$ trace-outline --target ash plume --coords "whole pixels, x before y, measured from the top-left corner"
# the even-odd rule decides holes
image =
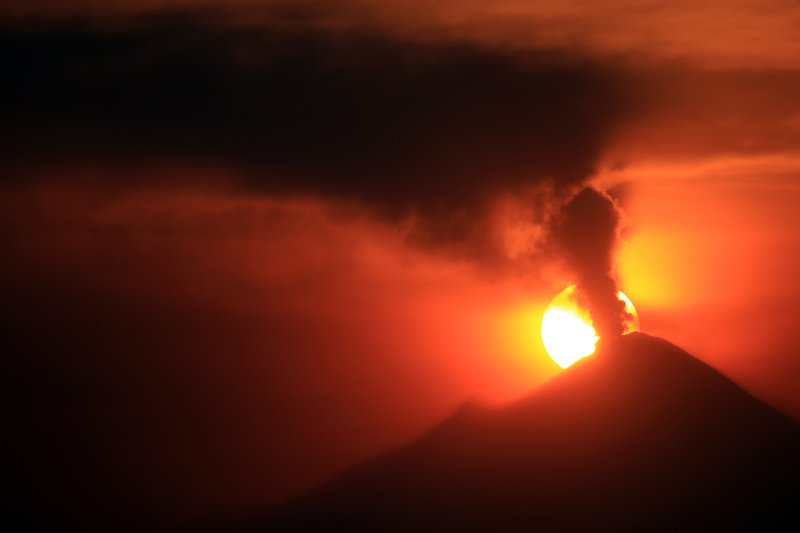
[[[614,202],[607,194],[587,186],[581,190],[565,204],[555,222],[553,232],[555,244],[576,278],[579,300],[588,308],[598,334],[603,339],[618,337],[623,333],[626,314],[624,303],[617,298],[618,287],[613,272],[613,255],[617,243],[620,215]]]

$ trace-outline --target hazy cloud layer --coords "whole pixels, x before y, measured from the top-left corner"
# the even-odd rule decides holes
[[[411,242],[443,247],[488,264],[526,256],[531,247],[517,242],[510,254],[502,241],[509,238],[492,226],[498,201],[511,196],[523,204],[524,227],[512,230],[534,241],[555,208],[552,198],[563,198],[591,177],[600,165],[621,166],[642,157],[690,158],[792,151],[800,140],[800,105],[792,95],[800,91],[800,75],[779,61],[786,46],[774,46],[775,60],[754,61],[726,39],[717,41],[715,64],[676,52],[660,40],[641,47],[634,28],[651,27],[654,36],[678,23],[675,11],[642,4],[637,10],[619,9],[609,23],[650,21],[620,32],[620,45],[608,50],[607,32],[588,21],[573,2],[545,9],[511,2],[490,9],[471,2],[447,3],[424,17],[406,1],[385,4],[285,2],[219,4],[214,2],[119,4],[114,8],[90,2],[57,7],[43,1],[24,10],[6,9],[0,37],[0,65],[8,75],[0,91],[3,179],[22,180],[31,166],[66,166],[102,159],[114,166],[182,164],[228,168],[246,186],[263,192],[357,200],[393,222],[413,216]],[[749,21],[744,3],[725,16],[734,35],[770,22],[771,38],[788,42],[775,19]],[[515,20],[529,21],[528,32],[509,31],[506,42],[490,36]],[[710,6],[690,8],[684,15],[703,20],[717,12]],[[570,27],[586,40],[567,39]],[[614,9],[613,1],[591,9]]]
[[[413,213],[418,217],[417,241],[474,248],[469,255],[493,255],[483,230],[488,205],[502,194],[519,194],[545,183],[557,191],[589,178],[613,131],[631,114],[636,103],[620,68],[561,51],[530,51],[517,55],[464,43],[414,43],[367,31],[338,32],[305,28],[219,28],[200,16],[174,15],[148,18],[147,22],[109,31],[90,24],[81,26],[57,25],[44,32],[7,30],[2,36],[2,66],[9,80],[2,87],[4,161],[22,163],[95,157],[128,162],[176,161],[236,167],[250,186],[269,192],[309,194],[362,200],[378,212],[396,219]]]
[[[494,47],[534,48],[553,47],[586,50],[602,55],[627,54],[643,60],[681,60],[712,68],[797,68],[800,64],[800,41],[796,40],[797,25],[800,20],[800,6],[792,0],[745,0],[734,2],[721,2],[717,0],[679,0],[667,3],[648,0],[569,0],[538,2],[523,0],[501,0],[490,2],[479,0],[258,0],[123,0],[112,2],[101,0],[28,0],[0,4],[0,15],[16,23],[23,22],[87,18],[117,25],[129,23],[132,16],[156,16],[178,10],[211,13],[217,22],[253,27],[280,24],[291,26],[301,24],[338,29],[368,26],[385,33],[432,41],[459,39]]]

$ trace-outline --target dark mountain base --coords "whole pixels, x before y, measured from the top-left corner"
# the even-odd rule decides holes
[[[414,443],[354,468],[322,487],[275,507],[239,529],[279,531],[337,530],[418,531],[732,530],[800,530],[797,483],[800,478],[800,425],[757,400],[719,373],[667,342],[637,333],[621,338],[528,397],[512,405],[492,409],[469,405]]]

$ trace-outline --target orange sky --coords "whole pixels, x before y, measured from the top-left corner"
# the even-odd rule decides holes
[[[800,419],[798,278],[800,201],[800,6],[795,2],[512,2],[270,2],[158,1],[114,3],[89,1],[4,3],[0,8],[3,46],[57,35],[56,44],[91,35],[87,49],[120,35],[139,45],[132,56],[76,52],[56,77],[58,90],[18,112],[26,90],[3,92],[3,109],[19,113],[1,133],[5,142],[0,210],[7,259],[0,268],[6,300],[3,317],[17,328],[15,370],[33,415],[50,416],[27,389],[30,382],[58,399],[63,390],[83,391],[63,403],[64,412],[81,412],[94,439],[109,443],[93,460],[99,473],[109,461],[130,477],[139,468],[158,473],[152,507],[179,500],[186,508],[252,508],[313,483],[369,455],[413,437],[471,397],[500,402],[518,397],[557,373],[538,337],[539,319],[548,300],[572,281],[560,258],[546,247],[547,225],[567,191],[587,182],[609,190],[625,213],[617,269],[620,285],[639,310],[642,329],[685,348],[764,400]],[[368,100],[394,128],[370,145],[379,122],[358,121],[358,113],[303,117],[296,138],[270,130],[269,98],[247,90],[275,52],[263,42],[286,29],[347,44],[353,32],[376,34],[385,51],[420,60],[389,83],[370,85],[371,56],[355,58],[359,94],[327,71],[340,57],[312,72],[292,71],[354,105]],[[205,55],[229,68],[207,94],[203,89]],[[306,131],[347,122],[352,114],[356,133],[315,137]],[[173,71],[198,49],[204,53],[185,73],[187,92]],[[173,9],[186,10],[188,23],[158,17]],[[526,123],[540,118],[557,143]],[[185,30],[161,41],[160,24]],[[390,187],[406,173],[415,174],[410,186]],[[102,475],[85,483],[102,494]],[[65,19],[82,19],[86,26],[58,26]],[[175,99],[157,100],[176,82]],[[313,42],[302,53],[325,55]],[[136,434],[131,449],[118,434]],[[564,97],[544,86],[562,83]],[[132,79],[143,93],[125,93]],[[439,98],[431,111],[426,90]],[[94,98],[119,90],[122,98]],[[505,90],[516,79],[525,90]]]

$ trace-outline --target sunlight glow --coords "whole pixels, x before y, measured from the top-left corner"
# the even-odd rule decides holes
[[[594,353],[598,337],[587,309],[580,306],[577,300],[576,287],[572,285],[560,293],[552,300],[544,314],[541,326],[542,341],[548,354],[562,368],[567,368],[579,360]],[[630,317],[625,324],[624,333],[640,330],[637,313],[630,299],[620,291],[617,297],[625,303],[625,308]]]

